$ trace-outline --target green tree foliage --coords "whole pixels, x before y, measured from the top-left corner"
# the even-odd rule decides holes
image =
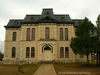
[[[93,50],[97,53],[96,57],[97,55],[97,64],[98,66],[98,62],[100,65],[100,40],[98,36],[98,28],[95,29],[97,30],[95,30],[97,34],[97,35],[92,37],[93,41]],[[98,60],[98,55],[99,57],[99,61]]]
[[[91,23],[92,22],[87,19],[89,18],[85,18],[84,20],[78,27],[75,31],[75,33],[77,37],[73,38],[72,38],[70,46],[75,54],[84,53],[87,57],[87,65],[89,65],[89,60],[88,58],[89,52],[90,54],[93,49],[93,48],[92,44],[93,46],[93,41],[91,37],[90,32],[93,33],[95,28],[93,24]]]
[[[0,61],[1,61],[4,55],[4,54],[0,52]]]
[[[85,17],[84,22],[81,23],[78,27],[75,32],[76,36],[82,37],[80,36],[82,36],[86,33],[90,34],[90,30],[92,32],[94,32],[95,26],[90,22],[92,21],[87,20],[89,19]]]

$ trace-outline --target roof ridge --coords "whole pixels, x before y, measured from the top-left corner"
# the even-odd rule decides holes
[[[25,20],[23,19],[10,19],[10,21],[15,20]]]
[[[53,14],[56,16],[66,16],[64,15],[69,16],[69,14],[68,14]]]
[[[26,14],[26,16],[41,16],[41,14]]]

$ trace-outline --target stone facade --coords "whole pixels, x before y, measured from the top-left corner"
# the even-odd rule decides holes
[[[16,64],[20,62],[18,61],[22,61],[24,63],[31,63],[31,62],[35,63],[43,61],[54,61],[54,60],[58,62],[62,62],[65,61],[69,63],[72,62],[78,62],[82,61],[86,62],[86,56],[84,55],[83,59],[82,57],[81,59],[79,54],[75,55],[70,47],[70,42],[72,37],[75,37],[75,27],[74,23],[69,22],[69,21],[64,23],[60,23],[52,22],[53,21],[49,22],[45,22],[44,24],[44,19],[42,19],[43,21],[42,23],[41,21],[37,23],[25,21],[23,19],[23,22],[19,23],[22,25],[18,27],[11,26],[9,26],[13,24],[10,23],[10,21],[6,27],[5,25],[6,31],[5,43],[4,60],[5,64]],[[29,47],[31,49],[31,47],[34,47],[35,49],[35,56],[33,57],[31,57],[31,51],[30,51],[29,55],[30,55],[27,59],[26,55],[26,47]],[[47,26],[50,30],[49,31],[49,39],[46,39],[45,36],[45,29]],[[60,56],[60,47],[64,47],[64,56],[62,59]],[[68,47],[69,49],[69,57],[67,58],[65,58],[65,47]],[[32,28],[35,28],[35,40],[31,40],[32,39],[31,36],[32,38],[31,31],[32,33]],[[63,40],[60,40],[60,28],[63,28]],[[65,40],[65,28],[68,28],[68,40]],[[30,40],[28,40],[27,39],[27,28],[30,28],[30,36]],[[15,57],[12,57],[12,47],[15,47],[16,49],[15,53]],[[16,41],[11,40],[13,39],[13,32],[16,32]],[[52,15],[49,10],[52,10],[50,9],[44,9],[42,13],[46,11],[47,11]],[[49,50],[45,50],[45,47],[49,47],[51,49]],[[91,54],[89,57],[90,61],[91,59]],[[16,25],[17,24],[15,24],[12,25]],[[53,18],[52,20],[54,20]],[[50,19],[51,21],[51,18]]]

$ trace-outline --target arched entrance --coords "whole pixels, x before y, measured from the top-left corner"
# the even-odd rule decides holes
[[[52,48],[50,46],[46,45],[43,49],[43,61],[52,61],[52,56],[53,52],[52,54]]]

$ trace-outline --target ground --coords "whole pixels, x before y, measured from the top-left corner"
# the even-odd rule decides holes
[[[73,64],[54,64],[54,67],[56,71],[57,75],[96,75],[100,75],[100,66],[96,66],[96,64],[91,64],[90,62],[90,66],[87,66],[86,63],[81,64],[83,63],[75,63]],[[81,74],[75,74],[76,73],[81,73]],[[87,74],[82,74],[83,73],[85,73]],[[68,74],[71,73],[73,74]],[[64,73],[65,73],[66,74],[64,74]]]
[[[25,72],[21,74],[21,73],[18,74],[18,65],[10,64],[11,65],[2,64],[0,61],[0,75],[31,75],[35,72],[40,65],[38,64],[24,64],[23,67],[23,72]]]
[[[100,75],[100,66],[96,66],[96,63],[90,63],[89,67],[88,65],[87,67],[86,63],[76,63],[70,64],[72,63],[68,64],[56,64],[58,63],[54,64],[53,65],[57,74],[58,75]],[[20,74],[18,74],[18,65],[10,64],[12,65],[7,65],[0,62],[0,75],[33,75],[34,72],[35,74],[35,72],[40,65],[41,64],[25,64],[23,65],[23,69],[24,73]],[[89,73],[87,74],[67,74],[68,73]],[[43,68],[45,67],[41,67]],[[43,70],[45,69],[41,69]],[[66,74],[64,74],[65,72]]]

